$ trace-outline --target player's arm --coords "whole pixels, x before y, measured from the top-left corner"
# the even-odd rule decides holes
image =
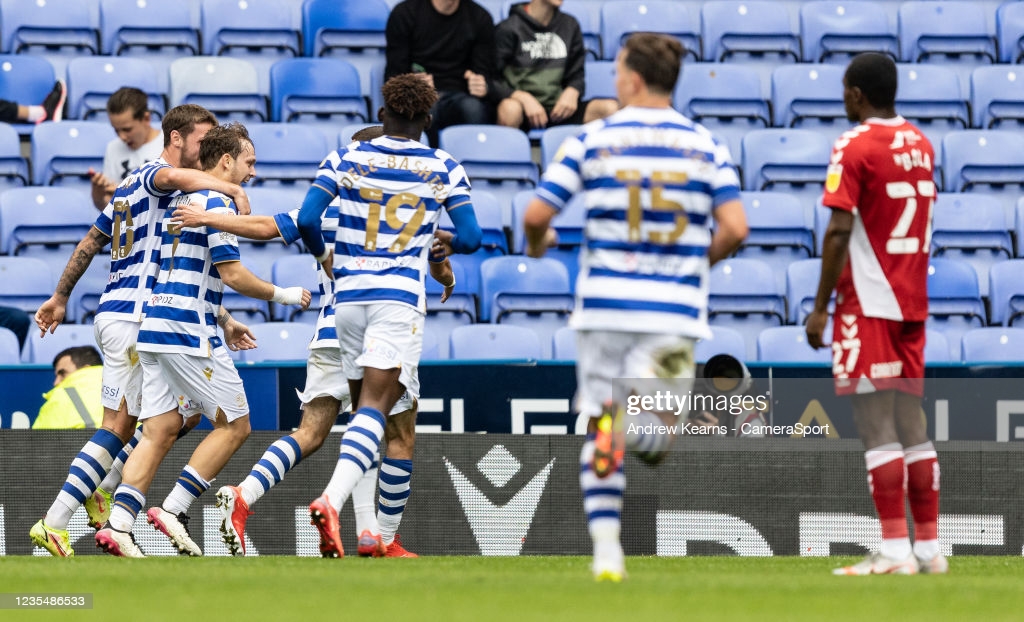
[[[845,209],[832,208],[832,214],[823,241],[821,272],[813,309],[807,320],[806,331],[809,345],[815,348],[824,347],[823,334],[828,317],[828,305],[833,291],[847,262],[849,242],[854,220],[853,212]]]
[[[222,306],[218,309],[217,322],[223,331],[225,345],[232,351],[247,350],[256,348],[255,337],[247,326],[232,317],[227,309]]]
[[[298,305],[303,309],[308,308],[311,300],[311,293],[299,286],[283,288],[261,279],[250,271],[238,260],[231,260],[215,264],[223,282],[238,292],[246,296],[257,299],[271,301],[279,304]]]
[[[526,254],[531,257],[538,258],[543,256],[548,248],[555,243],[555,230],[549,227],[553,218],[557,213],[556,209],[544,200],[534,197],[528,205],[524,217],[524,227],[527,245]]]
[[[741,200],[730,200],[718,206],[713,213],[717,226],[708,251],[711,266],[732,254],[746,238],[749,232],[749,228]]]
[[[43,335],[48,330],[52,334],[65,317],[67,303],[73,289],[91,263],[96,254],[110,241],[110,237],[94,226],[78,244],[61,275],[55,293],[36,311],[35,320]]]
[[[435,256],[432,252],[429,262],[430,273],[432,278],[444,287],[441,298],[443,304],[451,295],[456,284],[455,276],[449,259],[445,257],[440,261],[435,261]]]
[[[166,166],[158,169],[153,178],[153,183],[157,188],[165,191],[176,190],[186,193],[195,192],[201,190],[212,190],[233,198],[239,214],[248,215],[251,211],[247,194],[242,186],[222,180],[212,175],[198,170]]]
[[[261,215],[238,216],[217,212],[212,212],[195,205],[184,205],[179,207],[173,212],[171,223],[186,228],[195,228],[206,226],[254,240],[269,240],[280,236],[281,234],[273,217]]]
[[[334,193],[327,190],[322,186],[315,182],[308,191],[298,215],[298,227],[301,238],[309,251],[323,267],[326,274],[333,280],[333,249],[326,248],[321,227],[322,223],[322,216],[331,202],[335,197]]]

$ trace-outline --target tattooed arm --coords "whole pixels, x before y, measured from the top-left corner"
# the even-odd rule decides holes
[[[94,226],[85,237],[80,241],[68,262],[60,278],[55,293],[36,311],[35,320],[43,336],[48,329],[51,334],[64,319],[67,303],[73,289],[87,269],[95,256],[111,239]]]

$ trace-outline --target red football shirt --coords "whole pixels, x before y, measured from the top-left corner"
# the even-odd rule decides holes
[[[936,191],[933,175],[934,152],[928,139],[914,126],[901,117],[890,119],[871,119],[842,135],[834,144],[822,203],[827,207],[853,212],[854,220],[849,246],[849,258],[837,284],[837,312],[900,321],[925,321],[928,311],[927,290],[932,214]]]

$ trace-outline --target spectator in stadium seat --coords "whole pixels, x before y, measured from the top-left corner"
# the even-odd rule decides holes
[[[67,89],[63,80],[58,80],[40,105],[25,105],[12,101],[0,99],[0,122],[11,124],[18,123],[40,123],[46,121],[61,121],[65,115],[65,108]]]
[[[19,344],[19,348],[23,348],[26,340],[31,321],[27,313],[18,308],[4,306],[0,306],[0,327],[6,328],[12,331],[18,339]]]
[[[427,130],[431,143],[437,147],[439,130],[449,126],[463,124],[485,124],[494,122],[495,108],[500,98],[494,83],[495,69],[494,24],[488,11],[471,0],[404,0],[392,9],[386,25],[387,58],[385,81],[400,74],[415,73],[437,90],[439,98],[431,111],[432,119]]]
[[[573,16],[561,12],[562,0],[531,0],[530,2],[512,5],[509,17],[499,24],[496,29],[497,71],[500,78],[494,85],[502,98],[497,109],[498,124],[526,130],[564,124],[580,124],[609,116],[618,110],[618,102],[612,99],[597,99],[583,102],[585,52],[580,24]]]
[[[109,142],[105,152],[102,172],[91,171],[91,191],[93,203],[97,209],[102,210],[110,200],[117,186],[129,173],[148,161],[157,160],[163,149],[163,139],[161,130],[151,124],[151,114],[148,108],[148,96],[138,88],[122,87],[109,97],[106,107],[110,123],[118,136]]]
[[[42,396],[46,400],[33,424],[32,429],[88,429],[97,427],[98,422],[102,421],[103,409],[101,398],[102,384],[102,358],[94,346],[78,346],[65,349],[56,355],[53,361],[54,377],[53,389]]]

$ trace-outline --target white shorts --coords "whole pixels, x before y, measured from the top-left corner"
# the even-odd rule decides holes
[[[247,415],[249,410],[241,379],[226,349],[221,346],[213,349],[212,357],[203,357],[179,353],[139,352],[143,370],[143,391],[144,397],[140,421],[177,409],[184,418],[201,413],[214,422],[219,408],[230,422]]]
[[[339,349],[334,348],[315,348],[310,351],[310,356],[307,363],[307,372],[304,390],[297,395],[304,406],[317,397],[332,397],[341,403],[339,413],[351,410],[351,398],[348,383],[342,371],[341,357]],[[407,390],[392,409],[391,414],[395,415],[413,409],[413,398]]]
[[[103,357],[102,384],[101,402],[103,407],[115,411],[119,410],[122,399],[126,403],[129,416],[138,417],[141,409],[143,376],[136,348],[137,338],[141,323],[123,320],[109,319],[98,319],[94,325],[95,338]]]
[[[576,408],[582,417],[596,417],[601,414],[603,404],[613,399],[613,383],[618,380],[631,378],[665,380],[664,388],[655,383],[644,383],[644,392],[656,389],[678,392],[681,388],[678,382],[670,382],[676,379],[693,378],[695,374],[695,365],[693,353],[694,339],[687,337],[649,333],[609,331],[579,330],[577,334],[577,383]],[[685,418],[686,412],[679,414]]]
[[[418,365],[422,349],[422,339],[424,316],[416,310],[403,304],[387,303],[376,303],[364,305],[339,305],[335,307],[335,319],[340,346],[343,372],[347,379],[357,380],[363,378],[363,368],[368,367],[385,370],[399,368],[400,373],[399,381],[414,400],[419,398]]]

